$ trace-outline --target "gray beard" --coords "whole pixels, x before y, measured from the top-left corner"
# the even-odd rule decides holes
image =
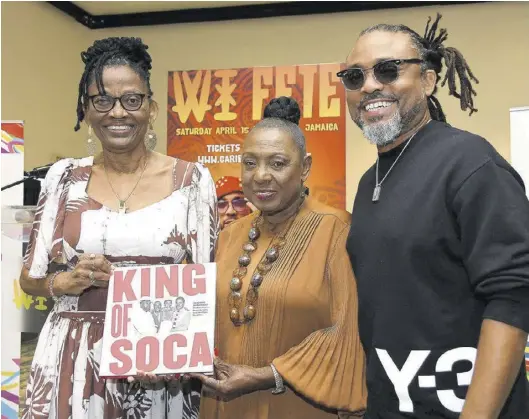
[[[364,136],[370,143],[379,147],[387,146],[395,141],[402,131],[403,125],[399,110],[397,110],[389,120],[382,122],[377,122],[366,125],[362,124],[361,128]]]

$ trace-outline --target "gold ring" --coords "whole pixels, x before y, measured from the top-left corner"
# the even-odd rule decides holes
[[[89,258],[91,259],[95,259],[96,255],[92,253],[93,254],[90,254]]]
[[[89,275],[90,283],[90,285],[93,285],[95,282],[95,275],[93,271],[91,271]]]

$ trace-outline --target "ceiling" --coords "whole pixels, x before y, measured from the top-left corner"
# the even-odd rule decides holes
[[[236,6],[273,3],[273,1],[76,1],[71,3],[73,3],[92,15],[111,15],[152,12],[156,12],[174,10],[195,9]]]
[[[348,12],[359,12],[371,10],[392,9],[438,5],[477,3],[484,1],[446,1],[442,0],[418,1],[289,1],[274,0],[276,1],[76,1],[48,1],[49,4],[62,11],[81,24],[90,29],[96,29],[174,24],[213,22],[246,19],[258,19],[274,17],[295,16]]]

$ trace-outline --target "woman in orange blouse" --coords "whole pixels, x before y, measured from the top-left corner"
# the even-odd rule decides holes
[[[245,196],[259,210],[227,226],[220,234],[216,260],[218,265],[216,343],[218,357],[215,361],[215,376],[195,375],[204,383],[200,417],[206,419],[320,419],[336,417],[362,416],[366,401],[364,354],[357,331],[357,294],[355,281],[345,247],[350,217],[347,212],[328,207],[310,198],[304,183],[309,175],[312,158],[306,151],[304,136],[298,125],[301,113],[294,99],[284,97],[272,100],[265,110],[265,118],[253,128],[244,142],[242,158],[242,183]]]

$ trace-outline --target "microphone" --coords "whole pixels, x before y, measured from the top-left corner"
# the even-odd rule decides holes
[[[46,174],[54,163],[49,163],[49,164],[42,166],[37,167],[33,169],[28,172],[24,172],[24,178],[12,183],[1,187],[1,191],[3,191],[10,188],[23,183],[28,180],[38,180],[40,183],[45,178]]]
[[[49,164],[42,166],[37,167],[27,172],[24,172],[24,175],[27,176],[35,177],[40,178],[40,177],[44,178],[49,170],[50,168],[54,163],[49,163]]]

